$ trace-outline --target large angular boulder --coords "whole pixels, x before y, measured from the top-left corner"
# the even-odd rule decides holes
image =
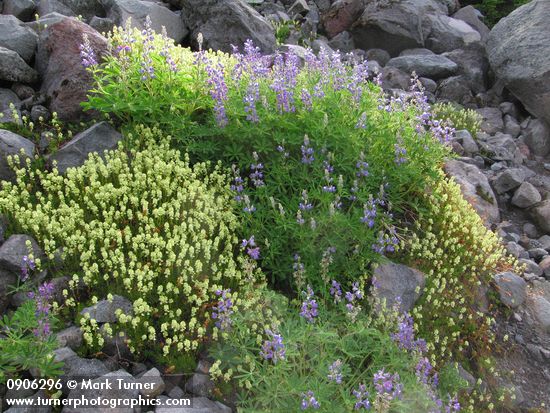
[[[339,0],[334,2],[327,11],[322,14],[321,18],[321,22],[329,38],[332,38],[341,33],[348,30],[359,16],[360,16],[363,9],[363,5],[361,0]]]
[[[450,160],[445,165],[445,170],[447,174],[453,177],[460,186],[464,197],[472,206],[484,221],[487,225],[500,222],[500,214],[496,198],[486,176],[481,172],[477,166],[463,162],[459,160]]]
[[[12,15],[19,19],[23,21],[27,21],[31,19],[34,13],[36,8],[36,3],[32,0],[4,0],[3,5],[2,13],[8,15]]]
[[[37,8],[37,12],[40,16],[44,16],[48,14],[55,13],[60,14],[64,16],[76,16],[74,12],[72,11],[70,7],[63,3],[59,0],[41,0],[38,4]]]
[[[242,46],[247,39],[251,39],[254,43],[264,53],[270,53],[274,51],[276,43],[273,27],[256,11],[242,0],[228,0],[224,1],[210,0],[187,0],[182,3],[182,16],[185,24],[191,31],[191,39],[196,45],[197,37],[201,32],[203,39],[203,48],[210,48],[227,52],[232,50],[231,45]]]
[[[188,31],[179,15],[169,9],[161,3],[138,0],[109,0],[110,6],[106,16],[114,21],[116,25],[124,25],[130,18],[131,25],[140,29],[144,29],[146,18],[148,15],[151,20],[151,26],[157,33],[161,33],[162,27],[166,28],[167,36],[175,40],[176,43],[180,43],[188,33]]]
[[[25,26],[23,22],[11,15],[0,15],[0,46],[12,50],[21,56],[27,63],[31,61],[35,53],[38,39],[37,34],[31,29]]]
[[[10,81],[11,82],[34,83],[38,78],[36,71],[29,66],[19,55],[18,53],[3,47],[0,47],[0,80]]]
[[[481,42],[481,35],[474,29],[462,20],[455,19],[442,14],[437,14],[428,16],[427,22],[430,32],[426,39],[425,46],[436,53],[441,53],[454,50],[460,48]]]
[[[485,25],[481,19],[482,14],[476,9],[471,5],[467,5],[469,6],[464,7],[459,10],[451,17],[461,20],[465,22],[473,28],[480,33],[481,40],[485,42],[491,30]]]
[[[129,300],[119,295],[114,295],[111,300],[106,299],[98,302],[94,305],[90,307],[84,308],[81,312],[82,315],[89,315],[90,319],[96,320],[97,323],[116,323],[118,320],[116,312],[119,308],[124,314],[131,315],[133,306]]]
[[[352,26],[350,31],[357,47],[363,49],[382,48],[388,51],[393,57],[406,49],[425,47],[435,52],[440,53],[453,50],[481,40],[481,35],[464,21],[447,17],[449,6],[434,0],[403,0],[396,2],[388,2],[384,0],[373,0],[368,3],[361,15]]]
[[[486,90],[489,65],[485,48],[479,43],[475,43],[464,48],[456,49],[450,52],[447,52],[442,55],[458,65],[458,73],[463,76],[469,81],[470,89],[476,93],[482,92]]]
[[[8,164],[8,156],[18,155],[21,162],[26,157],[33,157],[35,150],[35,145],[27,139],[8,130],[0,129],[0,185],[2,180],[9,181],[13,181],[15,178],[15,174]]]
[[[50,110],[57,113],[60,120],[76,122],[90,117],[90,114],[84,114],[79,102],[85,101],[87,93],[92,84],[92,78],[82,65],[80,50],[84,35],[87,35],[91,45],[98,59],[107,52],[107,40],[90,26],[75,19],[67,17],[41,31],[39,39],[39,45],[36,62],[36,66],[43,80],[41,90],[50,100]]]
[[[410,311],[413,307],[416,301],[420,296],[425,285],[425,276],[422,272],[404,265],[390,262],[379,265],[375,269],[373,275],[373,285],[375,289],[375,293],[380,299],[385,299],[387,308],[395,304],[399,303],[400,310],[406,312]]]
[[[122,138],[122,135],[105,122],[101,122],[94,125],[88,129],[78,134],[71,140],[63,146],[48,159],[56,162],[59,173],[64,174],[68,168],[81,166],[86,160],[90,153],[97,153],[103,155],[104,151],[115,149]]]
[[[432,54],[430,55],[407,55],[394,58],[388,61],[387,66],[396,67],[401,70],[410,73],[415,72],[420,77],[427,77],[432,79],[436,79],[448,77],[454,74],[458,69],[458,65],[451,60],[443,56]]]
[[[521,101],[529,112],[550,123],[550,71],[550,31],[547,26],[550,21],[550,2],[546,0],[533,0],[517,9],[497,23],[493,28],[487,39],[487,48],[489,61],[496,76],[503,81],[505,86]]]
[[[499,293],[501,302],[505,305],[511,308],[517,308],[525,301],[527,284],[525,280],[519,276],[511,272],[505,272],[495,275],[493,278],[498,293]]]

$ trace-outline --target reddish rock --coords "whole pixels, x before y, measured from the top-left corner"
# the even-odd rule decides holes
[[[337,0],[331,7],[322,17],[322,23],[329,38],[331,38],[344,31],[348,30],[361,14],[363,8],[361,0]]]
[[[82,65],[79,48],[85,34],[87,35],[98,59],[107,52],[107,39],[88,25],[73,18],[67,18],[48,27],[40,33],[36,66],[43,80],[41,91],[46,94],[50,101],[50,110],[57,113],[61,120],[75,122],[89,118],[92,114],[83,112],[79,102],[86,101],[87,91],[92,87],[92,78]]]

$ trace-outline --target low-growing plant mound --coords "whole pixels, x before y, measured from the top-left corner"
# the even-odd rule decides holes
[[[5,183],[0,193],[0,210],[40,242],[51,260],[60,252],[65,274],[73,274],[70,291],[66,291],[66,307],[79,309],[87,302],[105,298],[117,294],[131,300],[132,310],[126,314],[119,312],[117,325],[104,327],[103,333],[125,331],[130,349],[138,353],[148,349],[167,355],[196,350],[211,328],[211,307],[217,298],[216,291],[229,288],[236,295],[243,276],[236,260],[238,245],[235,233],[238,221],[232,211],[232,201],[226,177],[217,165],[212,172],[207,164],[196,164],[190,168],[188,161],[159,138],[154,143],[151,131],[143,129],[140,137],[149,142],[144,149],[127,152],[122,149],[106,153],[104,161],[98,154],[91,156],[82,167],[69,169],[65,176],[28,167],[18,170],[16,184]],[[89,344],[102,346],[103,338],[96,330],[99,326],[92,320],[84,320],[82,324]]]

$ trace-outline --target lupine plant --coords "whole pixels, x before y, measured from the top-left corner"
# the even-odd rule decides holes
[[[111,113],[128,123],[142,122],[155,123],[172,135],[175,143],[185,148],[192,160],[222,160],[233,166],[235,197],[248,235],[253,234],[261,251],[260,264],[275,284],[283,288],[303,289],[292,274],[296,256],[300,256],[304,280],[317,290],[329,279],[338,279],[349,284],[365,276],[371,262],[398,249],[399,233],[392,215],[414,212],[416,194],[424,190],[426,178],[435,174],[449,149],[446,144],[452,131],[433,120],[418,83],[414,78],[409,96],[386,98],[368,68],[368,63],[351,56],[321,52],[318,57],[309,50],[303,59],[292,53],[265,56],[249,41],[229,55],[201,50],[196,52],[172,45],[165,36],[153,35],[147,24],[142,32],[132,28],[116,29],[110,38],[111,52],[104,63],[90,65],[87,56],[84,63],[97,81],[85,106]],[[144,68],[155,77],[143,76]],[[315,275],[324,272],[322,281]]]
[[[220,382],[232,380],[239,388],[238,407],[244,411],[299,411],[342,412],[355,411],[392,412],[459,412],[460,406],[454,395],[463,385],[456,377],[456,370],[449,366],[444,376],[444,387],[454,393],[450,397],[440,391],[438,374],[427,358],[425,342],[416,337],[412,329],[412,317],[408,314],[400,314],[396,319],[404,320],[400,324],[390,325],[391,316],[375,322],[362,311],[351,320],[345,301],[320,301],[314,323],[304,316],[304,305],[312,300],[312,291],[308,289],[303,303],[289,306],[275,304],[274,294],[252,286],[248,290],[263,302],[263,306],[235,314],[232,320],[234,329],[209,351],[216,360],[211,376]],[[262,315],[269,307],[280,322],[275,324]],[[357,288],[354,293],[358,304],[366,305],[363,294]],[[255,328],[259,336],[247,334]],[[262,333],[257,324],[267,325]]]
[[[61,363],[55,361],[53,352],[58,346],[57,340],[52,331],[52,326],[57,320],[51,313],[53,289],[53,283],[45,282],[38,287],[36,291],[29,291],[27,300],[11,314],[6,314],[0,320],[0,384],[11,378],[17,378],[18,375],[32,367],[36,369],[37,373],[42,377],[51,378],[60,374]],[[20,278],[23,283],[28,280],[30,272],[36,269],[36,263],[30,256],[25,256],[22,261]],[[28,282],[21,287],[28,288]]]

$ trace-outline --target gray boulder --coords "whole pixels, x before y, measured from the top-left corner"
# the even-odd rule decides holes
[[[487,38],[491,30],[485,25],[481,19],[481,13],[471,5],[467,5],[469,6],[464,7],[459,10],[451,17],[461,20],[465,22],[477,31],[480,35],[482,41],[486,41]]]
[[[338,0],[336,1],[331,1],[332,4],[327,9],[322,10],[321,21],[323,27],[329,38],[333,37],[344,31],[348,31],[356,20],[361,14],[364,7],[362,0]]]
[[[56,335],[59,345],[63,347],[68,347],[74,350],[78,349],[81,346],[83,338],[83,333],[80,328],[75,326],[71,326],[61,331]]]
[[[118,319],[115,313],[117,309],[121,309],[123,314],[131,315],[133,310],[132,303],[127,299],[118,295],[114,295],[112,300],[110,301],[106,299],[98,302],[94,305],[83,309],[80,313],[82,315],[89,314],[90,318],[95,320],[99,323],[116,323]]]
[[[207,396],[211,395],[212,391],[215,387],[214,383],[213,383],[208,374],[198,373],[194,373],[192,377],[186,382],[185,389],[189,393],[199,396],[207,397]]]
[[[36,71],[32,68],[20,57],[18,53],[9,49],[0,46],[0,80],[12,82],[33,83],[39,78]]]
[[[525,173],[522,169],[518,168],[510,168],[498,174],[492,182],[492,184],[498,194],[502,194],[518,187],[526,180]]]
[[[36,9],[36,3],[32,0],[4,0],[2,12],[3,14],[12,15],[19,19],[19,20],[26,21],[30,20],[33,16]]]
[[[147,384],[146,388],[141,389],[140,392],[142,396],[150,398],[154,398],[158,396],[164,392],[165,388],[165,384],[160,372],[157,368],[152,368],[144,373],[137,381],[143,383]]]
[[[550,200],[545,200],[536,206],[532,208],[531,213],[532,217],[534,221],[537,225],[540,230],[547,234],[550,234]]]
[[[509,15],[498,22],[491,31],[487,40],[487,49],[490,64],[496,76],[503,81],[504,85],[521,101],[530,113],[550,123],[550,78],[550,32],[547,25],[550,20],[550,2],[546,0],[534,0],[518,8]]]
[[[458,160],[450,160],[445,165],[445,170],[448,175],[452,176],[461,187],[464,198],[470,203],[486,224],[497,223],[500,221],[500,214],[495,196],[486,176],[481,172],[477,166]]]
[[[188,0],[182,3],[182,15],[185,25],[190,28],[192,41],[196,44],[198,34],[201,33],[203,37],[203,49],[221,50],[227,52],[231,52],[231,45],[242,46],[247,39],[251,39],[254,43],[264,53],[272,53],[275,49],[276,42],[273,27],[257,11],[241,0],[227,0],[222,2],[215,0]]]
[[[99,359],[88,359],[75,356],[77,357],[70,357],[64,360],[64,364],[62,368],[63,372],[62,378],[66,380],[69,379],[78,379],[76,380],[93,379],[104,375],[109,372],[105,365]]]
[[[82,16],[85,21],[89,21],[93,16],[101,16],[105,14],[105,11],[100,0],[59,0],[60,3],[68,8],[72,12],[70,15]],[[40,6],[44,1],[45,0],[40,0]],[[58,11],[56,10],[52,10],[48,12]]]
[[[494,276],[493,278],[502,303],[511,308],[517,308],[525,301],[527,284],[524,279],[513,273],[509,272],[505,272]]]
[[[411,73],[414,71],[419,76],[423,76],[434,79],[444,78],[455,74],[458,69],[458,65],[451,60],[443,56],[434,54],[430,55],[407,55],[394,58],[387,62],[387,66],[394,67],[406,72]]]
[[[502,114],[499,108],[493,107],[486,107],[477,109],[478,114],[481,115],[482,119],[480,129],[490,135],[493,135],[498,132],[502,132],[504,125]]]
[[[37,34],[32,30],[24,25],[19,19],[11,15],[0,15],[0,46],[17,52],[27,63],[31,61],[36,49],[38,38]]]
[[[545,333],[550,333],[550,303],[545,296],[533,294],[529,296],[527,301],[527,305],[529,309],[533,315],[539,326]]]
[[[413,307],[416,301],[422,294],[425,283],[425,276],[422,272],[404,265],[389,262],[380,265],[374,270],[373,277],[374,277],[373,284],[375,289],[375,293],[381,299],[385,299],[387,308],[389,308],[400,300],[400,310],[404,312],[410,311]]]
[[[530,119],[526,127],[523,132],[524,141],[534,155],[545,156],[550,152],[550,128],[542,121],[538,119]]]
[[[7,413],[48,413],[52,412],[52,406],[38,406],[40,407],[30,405],[28,406],[22,405],[20,406],[15,406],[11,407],[4,412]],[[41,390],[26,399],[38,400],[39,399],[43,400],[49,398],[49,397],[44,390]]]
[[[472,44],[481,42],[481,35],[474,29],[462,20],[455,19],[442,14],[437,14],[428,16],[428,25],[430,28],[430,33],[427,38],[425,44],[427,48],[437,53],[442,53],[465,47]]]
[[[485,133],[478,133],[477,136],[480,148],[490,156],[492,160],[501,161],[509,161],[517,165],[521,165],[524,159],[524,155],[516,143],[512,136],[498,132],[494,135],[490,136]]]
[[[71,140],[63,146],[48,159],[57,162],[57,168],[60,173],[64,174],[68,168],[81,166],[86,160],[90,153],[97,153],[103,156],[104,150],[109,150],[116,149],[123,136],[105,122],[101,122],[78,134]]]
[[[389,2],[377,0],[368,3],[361,15],[355,22],[350,31],[357,47],[366,50],[374,48],[381,48],[387,50],[391,56],[396,56],[403,50],[425,46],[425,39],[430,35],[430,26],[429,15],[446,13],[446,7],[433,0],[405,0],[397,2]]]
[[[471,83],[467,77],[463,75],[452,76],[441,81],[439,83],[436,90],[436,96],[440,101],[455,102],[467,107],[472,105],[475,102],[475,98],[472,92]]]
[[[107,13],[107,17],[113,20],[118,25],[124,25],[128,19],[131,19],[132,26],[140,29],[144,28],[146,17],[149,16],[151,20],[151,26],[157,33],[161,33],[163,25],[165,27],[168,37],[174,39],[176,43],[180,43],[184,39],[188,32],[180,16],[166,7],[161,3],[138,0],[112,0],[109,9]]]
[[[33,255],[35,259],[44,259],[45,256],[41,248],[33,238],[24,234],[14,234],[5,241],[0,248],[0,268],[5,270],[20,275],[23,261],[23,257],[29,255],[29,250],[27,246],[27,242],[30,242]]]
[[[470,89],[477,93],[485,91],[487,82],[487,74],[489,67],[485,49],[482,45],[476,43],[467,47],[454,50],[450,52],[446,52],[442,56],[446,57],[458,65],[457,73],[466,77],[470,84]]]
[[[37,7],[37,12],[40,16],[44,16],[53,13],[57,13],[64,16],[76,16],[69,6],[65,4],[60,0],[40,0]]]
[[[0,180],[12,181],[15,179],[15,175],[8,162],[8,156],[18,155],[21,162],[26,157],[33,157],[35,150],[35,145],[27,139],[21,136],[4,129],[0,129]]]
[[[537,189],[529,182],[523,182],[520,186],[516,191],[512,199],[512,204],[518,207],[523,208],[528,208],[541,201],[541,196]]]
[[[20,99],[16,93],[9,89],[0,88],[0,112],[2,115],[0,118],[0,123],[17,123],[21,122],[20,117]],[[9,104],[13,104],[16,112],[19,118],[15,119],[13,115],[13,111]]]

